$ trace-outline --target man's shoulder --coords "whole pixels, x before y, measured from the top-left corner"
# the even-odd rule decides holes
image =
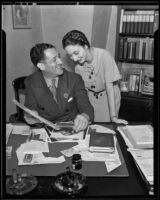
[[[40,78],[41,77],[41,73],[38,71],[37,71],[33,73],[28,76],[27,77],[25,81],[26,83],[30,83],[31,84],[32,83],[33,84],[37,82]]]
[[[65,69],[64,70],[64,75],[68,76],[70,78],[77,79],[81,78],[80,75],[75,73],[76,72],[69,71]]]

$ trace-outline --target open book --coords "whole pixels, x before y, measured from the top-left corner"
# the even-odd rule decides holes
[[[150,125],[128,125],[126,126],[119,126],[117,129],[121,134],[125,141],[127,146],[129,147],[136,148],[153,148],[153,127]]]

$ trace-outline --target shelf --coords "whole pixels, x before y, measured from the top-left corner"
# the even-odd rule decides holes
[[[133,59],[135,60],[131,59],[118,59],[119,62],[134,63],[137,64],[142,64],[153,65],[154,63],[154,61],[146,60],[137,60]]]
[[[143,33],[145,34],[140,33],[142,34],[139,34],[135,33],[137,34],[133,33],[119,33],[119,36],[122,37],[132,37],[137,38],[135,37],[142,38],[146,38],[147,37],[154,38],[154,35],[152,34],[147,34]]]
[[[153,100],[153,95],[148,95],[142,94],[138,92],[121,92],[122,99],[124,97],[128,97],[126,98],[130,97],[129,98],[137,99],[152,100]]]

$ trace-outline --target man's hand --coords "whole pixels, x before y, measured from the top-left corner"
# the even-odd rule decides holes
[[[89,123],[89,119],[88,115],[87,115],[84,113],[77,115],[74,121],[74,125],[73,130],[74,128],[75,132],[78,132],[86,129]]]
[[[32,116],[27,113],[25,113],[24,116],[24,118],[27,123],[32,125],[36,123],[41,123],[41,121]],[[38,112],[34,110],[31,111],[34,112],[37,116],[38,114]]]

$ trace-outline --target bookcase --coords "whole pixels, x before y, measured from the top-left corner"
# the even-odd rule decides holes
[[[123,118],[129,121],[152,121],[152,117],[154,88],[154,32],[158,29],[159,21],[159,14],[158,5],[144,5],[146,6],[138,5],[123,5],[118,8],[117,28],[116,55],[116,60],[120,71],[122,75],[122,78],[120,84],[122,99],[120,113],[120,118]]]

